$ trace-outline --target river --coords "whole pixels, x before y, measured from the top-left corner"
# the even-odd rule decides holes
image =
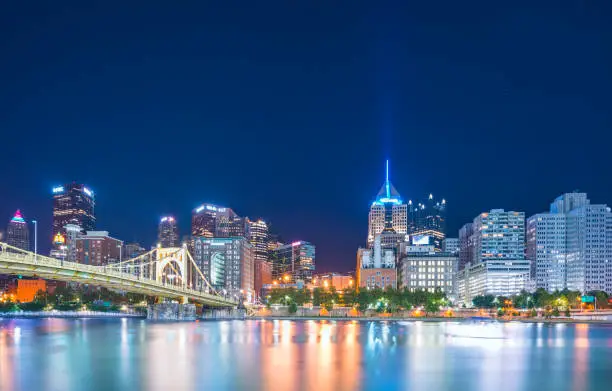
[[[564,325],[510,323],[442,322],[273,321],[221,321],[170,323],[156,323],[138,319],[0,319],[0,390],[56,390],[60,391],[103,390],[318,390],[471,390],[494,391],[517,390],[612,390],[612,326],[587,324]]]

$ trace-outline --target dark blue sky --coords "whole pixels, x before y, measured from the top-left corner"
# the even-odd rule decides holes
[[[2,184],[0,188],[0,221],[8,221],[15,208],[40,221],[40,243],[50,238],[52,185],[74,180],[87,183],[97,192],[98,226],[119,238],[151,245],[160,215],[170,212],[178,216],[183,234],[188,232],[191,209],[201,202],[214,202],[232,207],[238,214],[266,218],[286,240],[305,239],[317,244],[318,270],[347,270],[354,267],[356,248],[366,240],[368,206],[383,182],[385,157],[391,159],[392,182],[405,198],[418,199],[432,193],[448,199],[450,236],[477,214],[491,208],[522,210],[529,214],[546,210],[550,201],[560,193],[577,189],[588,192],[592,201],[612,204],[612,183],[609,160],[612,137],[612,13],[610,1],[462,2],[450,1],[347,2],[311,1],[246,2],[194,2],[190,7],[173,2],[74,2],[5,2],[0,17],[0,115]]]

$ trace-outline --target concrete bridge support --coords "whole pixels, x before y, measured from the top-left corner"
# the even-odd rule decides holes
[[[147,320],[159,320],[182,321],[192,321],[196,320],[196,306],[192,304],[164,303],[159,303],[157,304],[149,305],[147,309]]]

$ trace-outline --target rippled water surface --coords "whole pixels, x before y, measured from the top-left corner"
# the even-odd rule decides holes
[[[600,325],[559,325],[463,322],[453,323],[414,322],[244,321],[156,323],[132,319],[86,320],[52,319],[0,319],[0,390],[241,390],[355,390],[359,389],[386,390],[612,390],[612,327]]]

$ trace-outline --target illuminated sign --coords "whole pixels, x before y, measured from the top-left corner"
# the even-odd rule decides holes
[[[62,186],[57,186],[52,188],[52,191],[54,194],[64,192],[64,187]]]
[[[581,301],[584,303],[594,303],[595,301],[595,297],[593,296],[582,296]]]
[[[401,204],[401,200],[397,198],[393,198],[385,197],[383,198],[379,198],[378,201],[384,203],[388,203]]]
[[[210,205],[206,204],[208,205],[203,205],[199,207],[194,211],[197,213],[199,213],[205,209],[209,211],[220,212],[225,212],[226,210],[226,208],[217,207],[213,205]]]
[[[167,222],[165,221],[173,222],[174,220],[174,218],[170,216],[171,217],[163,217],[161,220],[161,222]]]
[[[427,235],[416,235],[412,237],[412,244],[415,245],[429,245],[430,243],[430,237]]]
[[[302,242],[300,241],[295,241],[297,242],[294,242],[290,245],[294,246],[298,246],[301,245]]]
[[[93,191],[92,191],[86,187],[84,187],[83,190],[85,193],[86,194],[91,197],[93,196]]]
[[[204,206],[201,206],[199,207],[195,210],[197,214],[198,213],[201,212],[204,208]]]

